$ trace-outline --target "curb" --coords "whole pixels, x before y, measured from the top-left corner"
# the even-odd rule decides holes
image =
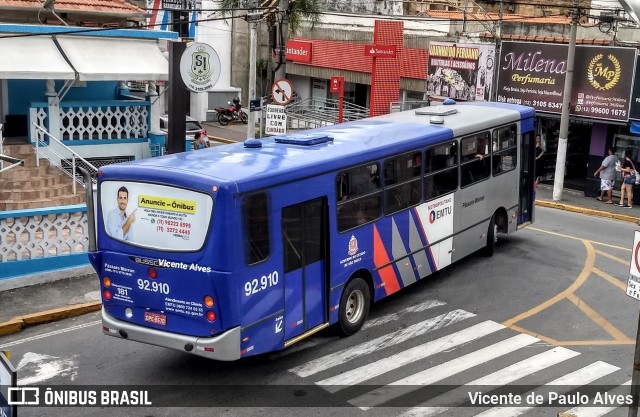
[[[535,204],[539,206],[557,209],[594,216],[614,219],[638,224],[640,218],[621,214],[606,212],[594,209],[590,209],[547,200],[536,200]]]
[[[63,307],[15,317],[6,322],[0,323],[0,337],[16,333],[27,327],[67,318],[75,317],[100,310],[102,305],[101,301],[90,302]]]
[[[234,144],[239,142],[231,139],[229,139],[223,138],[207,134],[207,136],[209,139],[210,140],[227,144]]]

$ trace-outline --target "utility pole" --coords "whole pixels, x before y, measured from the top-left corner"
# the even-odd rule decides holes
[[[262,17],[262,12],[258,8],[259,4],[257,0],[249,0],[249,9],[247,16],[247,20],[250,30],[250,44],[249,48],[250,54],[249,60],[250,62],[247,107],[250,111],[250,104],[251,100],[255,99],[256,93],[256,78],[257,44],[257,26],[258,22]],[[255,124],[256,112],[248,111],[247,138],[255,138]]]
[[[563,99],[560,128],[557,151],[557,156],[554,179],[553,198],[554,201],[561,201],[564,184],[565,166],[568,141],[568,136],[570,112],[570,101],[572,93],[572,88],[574,69],[574,62],[576,45],[577,27],[579,19],[579,0],[573,0],[572,17],[572,23],[570,33],[569,46],[567,60],[567,70],[565,76],[565,81],[563,95]]]
[[[288,26],[289,12],[289,0],[279,0],[278,8],[279,16],[281,20],[278,30],[277,37],[279,40],[279,44],[277,49],[278,61],[275,71],[274,81],[286,78],[286,46],[288,39],[288,34],[289,30]]]

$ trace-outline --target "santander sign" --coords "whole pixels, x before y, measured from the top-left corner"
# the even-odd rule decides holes
[[[288,61],[306,63],[312,63],[312,42],[301,41],[293,40],[288,40],[286,47],[286,58]]]
[[[396,57],[396,45],[365,45],[364,52],[365,50],[365,56],[380,57],[387,57],[392,58]]]

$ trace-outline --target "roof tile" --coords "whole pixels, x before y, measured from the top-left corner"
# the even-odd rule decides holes
[[[502,34],[502,40],[541,42],[550,43],[559,43],[568,44],[570,39],[562,37],[535,36],[518,34]],[[584,39],[577,39],[576,44],[595,45],[600,45],[607,46],[612,44],[612,40],[607,39],[582,38]],[[484,38],[494,38],[493,33],[485,32],[479,35]]]
[[[144,14],[145,10],[123,0],[56,0],[54,9],[58,12],[65,12],[82,11],[118,14],[124,14],[128,15],[135,14]],[[38,9],[42,8],[42,2],[35,0],[0,0],[0,9],[7,7],[15,8],[34,9]]]

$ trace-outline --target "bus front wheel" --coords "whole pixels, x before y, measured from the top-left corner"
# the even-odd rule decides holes
[[[361,278],[353,278],[347,285],[342,294],[339,310],[339,323],[341,334],[348,336],[353,334],[361,329],[368,315],[370,304],[370,293],[368,284]]]
[[[486,245],[483,251],[483,254],[488,257],[492,256],[494,254],[495,246],[497,242],[497,226],[495,218],[495,214],[491,219],[488,230],[487,234],[487,238]]]

